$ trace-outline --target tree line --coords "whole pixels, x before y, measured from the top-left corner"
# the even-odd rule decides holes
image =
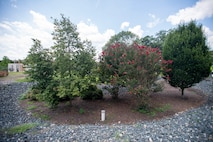
[[[33,39],[33,44],[24,63],[30,68],[27,72],[30,78],[35,82],[29,96],[34,99],[45,101],[52,107],[57,106],[59,102],[65,99],[71,101],[76,97],[80,97],[83,99],[101,99],[103,96],[102,91],[97,88],[97,84],[103,83],[107,85],[106,89],[111,93],[113,98],[118,98],[118,91],[120,87],[126,87],[129,93],[138,97],[138,104],[144,106],[148,106],[149,95],[152,91],[156,80],[159,75],[163,75],[169,82],[172,86],[181,88],[183,96],[185,89],[200,81],[209,75],[211,63],[209,49],[206,44],[206,39],[202,30],[202,25],[197,25],[195,21],[185,24],[181,24],[175,29],[168,31],[170,32],[160,31],[155,37],[149,36],[140,39],[134,34],[128,31],[123,31],[111,37],[109,41],[105,45],[99,62],[95,61],[95,49],[89,40],[82,41],[79,36],[76,25],[63,15],[61,15],[61,19],[54,19],[54,30],[52,34],[54,42],[54,45],[50,48],[44,48],[39,40]]]

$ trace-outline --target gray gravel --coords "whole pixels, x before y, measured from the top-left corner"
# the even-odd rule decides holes
[[[31,122],[35,122],[39,124],[37,127],[30,130],[22,134],[10,135],[3,132],[0,133],[0,141],[21,141],[19,142],[28,141],[41,141],[39,142],[48,141],[61,141],[92,142],[136,142],[140,141],[149,142],[159,142],[157,141],[169,142],[171,141],[176,142],[213,141],[213,79],[209,79],[201,82],[193,87],[202,91],[209,96],[207,103],[198,108],[189,110],[185,112],[179,113],[172,117],[156,121],[145,121],[130,125],[117,124],[113,125],[59,125],[53,124],[36,119],[20,108],[17,100],[20,95],[21,94],[26,91],[30,84],[26,83],[13,83],[8,85],[4,85],[0,84],[0,128],[8,128],[19,124]]]

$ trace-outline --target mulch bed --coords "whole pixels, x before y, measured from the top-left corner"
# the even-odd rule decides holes
[[[181,96],[181,91],[178,89],[170,86],[169,84],[165,83],[163,91],[151,94],[150,104],[153,108],[157,108],[167,106],[169,106],[167,110],[163,112],[157,112],[154,114],[145,114],[141,113],[136,110],[137,106],[136,101],[138,99],[128,94],[120,95],[118,100],[112,99],[110,95],[105,95],[103,100],[92,100],[90,101],[77,98],[72,101],[72,105],[68,102],[63,102],[59,104],[57,108],[53,109],[48,108],[43,102],[30,102],[27,100],[20,101],[20,106],[29,111],[35,116],[47,119],[53,123],[60,124],[76,124],[74,125],[83,124],[131,124],[135,123],[139,121],[148,121],[160,119],[171,116],[179,112],[182,112],[192,108],[198,107],[204,103],[207,99],[203,93],[195,89],[189,88],[184,91],[184,97]],[[101,113],[102,108],[106,111],[106,121],[100,121]],[[32,110],[28,110],[31,105],[36,106]]]

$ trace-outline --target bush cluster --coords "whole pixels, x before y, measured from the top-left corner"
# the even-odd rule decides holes
[[[97,86],[93,85],[90,85],[87,90],[86,88],[82,93],[81,98],[84,100],[93,100],[102,99],[103,97],[103,95],[102,90],[98,89]]]
[[[149,97],[151,92],[160,91],[163,89],[162,84],[156,82],[157,78],[163,74],[165,79],[167,79],[172,86],[181,88],[183,93],[184,88],[190,87],[201,80],[209,74],[210,62],[210,57],[207,46],[205,44],[205,38],[202,32],[202,26],[197,26],[193,21],[187,25],[179,26],[177,30],[171,30],[168,35],[163,34],[164,44],[160,44],[163,49],[163,57],[160,49],[141,45],[134,42],[139,41],[138,37],[128,32],[121,32],[118,36],[114,36],[104,47],[99,64],[94,59],[95,51],[90,41],[83,41],[81,40],[77,31],[77,26],[70,22],[70,20],[62,15],[60,20],[56,19],[54,21],[54,28],[53,36],[54,44],[50,49],[52,50],[43,48],[40,41],[36,39],[33,39],[33,45],[24,63],[30,68],[28,72],[30,78],[36,82],[33,89],[27,96],[34,100],[44,100],[53,107],[58,105],[59,101],[68,100],[72,101],[75,97],[79,97],[85,100],[103,99],[103,92],[97,88],[97,84],[101,82],[106,84],[107,90],[111,93],[113,98],[118,99],[118,92],[120,87],[126,87],[130,94],[138,97],[138,105],[142,108],[147,109],[149,106]]]
[[[55,19],[54,21],[55,29],[53,33],[54,46],[51,47],[51,49],[46,49],[42,46],[40,41],[36,39],[33,39],[33,44],[26,59],[25,60],[25,64],[30,68],[27,72],[29,76],[35,83],[32,90],[28,95],[29,98],[35,100],[43,100],[47,102],[51,107],[57,106],[59,102],[66,100],[72,101],[75,97],[80,97],[86,99],[102,99],[102,93],[93,86],[97,85],[99,79],[97,75],[96,76],[97,64],[93,58],[95,55],[95,51],[90,41],[81,41],[79,37],[76,26],[70,22],[70,20],[62,15],[62,18],[59,20]]]

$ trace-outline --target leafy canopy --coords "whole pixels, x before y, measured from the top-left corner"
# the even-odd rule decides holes
[[[39,92],[44,100],[53,107],[57,105],[61,100],[67,99],[71,101],[74,97],[79,96],[83,96],[86,90],[96,87],[98,80],[96,72],[96,68],[97,66],[95,60],[93,59],[95,55],[95,50],[90,41],[81,41],[77,28],[69,19],[61,15],[61,19],[54,19],[54,30],[52,34],[53,36],[54,44],[49,51],[43,48],[40,41],[36,39],[33,39],[33,45],[29,52],[29,54],[26,59],[26,64],[31,68],[28,72],[29,76],[37,83],[34,86],[34,90],[31,92]]]
[[[0,63],[0,70],[7,70],[8,66],[8,62],[9,63],[12,61],[6,56],[5,55],[2,59],[2,61]]]
[[[187,24],[183,24],[179,25],[177,29],[172,30],[168,35],[165,41],[163,51],[163,55],[164,59],[169,60],[173,60],[173,64],[169,65],[172,70],[169,74],[170,79],[169,82],[172,86],[176,87],[180,87],[182,91],[182,95],[183,95],[184,89],[190,87],[195,83],[197,83],[209,75],[210,63],[209,49],[208,48],[206,44],[206,39],[202,30],[202,25],[196,25],[196,21],[191,21],[191,22]]]
[[[135,34],[129,31],[122,31],[117,34],[111,37],[108,42],[107,42],[103,48],[104,50],[110,46],[115,44],[117,43],[121,44],[130,45],[139,40],[139,37]]]
[[[119,87],[127,87],[130,93],[139,97],[140,103],[148,103],[143,100],[148,97],[149,94],[152,90],[152,86],[156,80],[162,69],[166,68],[167,64],[171,62],[164,61],[161,57],[161,52],[158,48],[154,48],[143,46],[137,44],[129,45],[121,44],[117,43],[117,44],[110,46],[105,50],[102,53],[100,65],[100,70],[102,74],[102,77],[104,81],[111,84],[113,86],[110,88],[114,98],[118,98],[118,91]]]

